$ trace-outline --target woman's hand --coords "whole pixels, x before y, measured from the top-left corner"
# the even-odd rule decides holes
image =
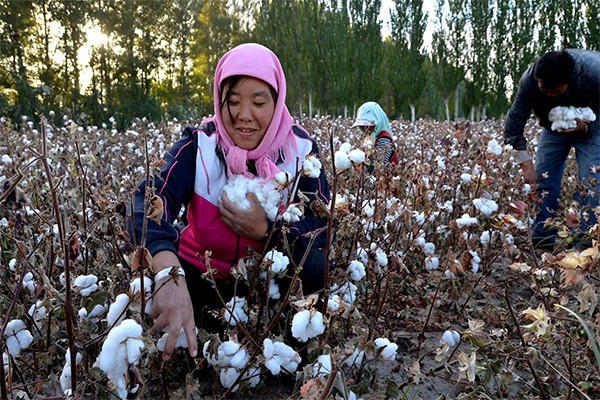
[[[588,127],[587,123],[578,118],[575,119],[576,123],[576,127],[570,129],[566,129],[561,132],[563,133],[585,133],[588,131]]]
[[[266,213],[259,201],[257,197],[254,193],[248,193],[247,196],[251,206],[247,209],[239,208],[230,200],[224,191],[221,196],[221,200],[219,207],[223,222],[234,230],[239,235],[255,240],[261,240],[266,234],[268,229],[268,225]]]
[[[155,322],[151,330],[154,333],[164,332],[169,333],[162,356],[164,361],[168,361],[171,357],[182,327],[187,338],[189,354],[195,358],[197,354],[197,340],[193,309],[189,293],[186,284],[185,277],[179,275],[176,280],[168,276],[155,284],[155,291],[153,299],[153,304],[151,316]],[[155,273],[165,268],[171,268],[180,264],[176,255],[169,251],[163,251],[156,254],[153,258],[153,269]]]

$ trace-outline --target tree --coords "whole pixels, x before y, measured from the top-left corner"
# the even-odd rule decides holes
[[[424,35],[426,26],[427,16],[423,11],[423,0],[395,0],[395,7],[391,15],[392,37],[392,45],[390,49],[390,61],[388,73],[388,78],[393,91],[395,111],[401,114],[403,109],[409,108],[412,122],[416,117],[416,106],[423,91],[427,77],[422,66],[426,58],[423,53]]]

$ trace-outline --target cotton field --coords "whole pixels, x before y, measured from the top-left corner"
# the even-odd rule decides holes
[[[306,175],[327,171],[333,201],[320,209],[328,218],[336,239],[326,251],[335,268],[329,273],[327,291],[309,296],[279,291],[277,276],[298,276],[287,255],[276,250],[240,264],[232,275],[240,282],[252,282],[249,295],[224,299],[221,316],[229,328],[223,337],[198,330],[200,355],[190,358],[187,339],[182,333],[175,356],[168,362],[160,361],[165,335],[150,333],[153,285],[151,276],[133,276],[131,271],[145,265],[145,251],[127,233],[126,220],[132,194],[143,177],[159,168],[162,155],[192,121],[155,124],[141,118],[122,130],[111,119],[99,126],[81,126],[67,117],[58,123],[26,118],[17,126],[5,119],[0,120],[0,247],[2,268],[0,272],[1,345],[3,358],[0,381],[2,398],[62,398],[66,396],[93,398],[300,398],[304,399],[459,398],[600,398],[600,329],[597,227],[585,233],[593,246],[575,245],[575,228],[583,213],[572,199],[578,189],[573,163],[569,164],[564,181],[561,217],[547,223],[557,226],[562,241],[553,253],[533,250],[529,231],[538,204],[534,188],[523,183],[510,152],[502,143],[502,121],[467,122],[393,121],[392,126],[400,162],[397,171],[369,170],[373,148],[349,119],[325,117],[299,120],[320,144],[321,158],[309,157],[303,164]],[[280,218],[286,223],[302,219],[302,206],[292,204],[279,216],[279,190],[286,178],[258,187],[251,182],[232,182],[227,193],[243,202],[245,191],[257,193],[271,220]],[[538,128],[532,120],[526,128],[531,150],[535,149]]]

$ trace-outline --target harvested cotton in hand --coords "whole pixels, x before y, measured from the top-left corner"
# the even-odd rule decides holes
[[[265,210],[267,217],[272,221],[276,220],[279,204],[281,200],[281,193],[278,189],[278,184],[276,180],[254,179],[249,179],[242,175],[234,175],[222,189],[226,192],[229,199],[240,208],[248,209],[250,206],[250,202],[246,197],[248,193],[254,193]]]
[[[550,110],[548,117],[552,123],[551,130],[561,131],[575,128],[577,124],[576,118],[586,123],[592,122],[596,120],[596,116],[592,110],[588,107],[581,108],[570,106],[558,106]]]

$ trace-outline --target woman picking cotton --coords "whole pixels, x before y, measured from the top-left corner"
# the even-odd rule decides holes
[[[357,117],[351,128],[358,127],[369,137],[373,144],[374,160],[385,165],[391,164],[398,165],[398,159],[393,138],[391,134],[392,130],[387,116],[385,112],[377,102],[366,102],[360,106],[357,112]],[[373,163],[369,168],[370,172],[373,168]]]
[[[303,196],[306,205],[302,217],[292,218],[285,231],[292,248],[294,265],[302,265],[300,276],[304,293],[314,292],[324,288],[324,271],[327,264],[322,250],[326,241],[326,219],[314,214],[309,204],[315,201],[329,202],[329,187],[323,170],[310,174],[302,173],[302,168],[307,159],[315,160],[319,154],[317,144],[302,127],[295,124],[285,104],[286,84],[284,73],[277,56],[263,45],[248,43],[236,47],[225,54],[217,65],[214,83],[214,117],[205,119],[200,127],[187,129],[165,156],[166,163],[154,183],[155,192],[163,202],[165,211],[160,223],[147,220],[147,247],[152,255],[152,267],[157,287],[163,285],[155,294],[152,316],[154,320],[153,332],[167,331],[169,335],[164,348],[163,359],[169,360],[182,327],[187,337],[190,355],[197,356],[196,326],[214,332],[223,327],[210,311],[223,308],[223,302],[240,295],[230,272],[242,260],[272,248],[278,241],[268,239],[279,235],[282,222],[280,210],[290,203],[300,203]],[[228,187],[241,177],[257,182],[253,187],[274,189],[288,182],[287,195],[281,195],[285,203],[272,214],[263,205],[271,190],[248,193],[243,206],[230,198]],[[141,237],[144,220],[144,204],[146,183],[142,182],[135,196],[134,221],[136,237]],[[180,233],[172,224],[181,210],[185,206],[188,224]],[[216,291],[212,282],[203,277],[209,266],[213,274]],[[166,270],[174,271],[186,279],[171,279]]]

